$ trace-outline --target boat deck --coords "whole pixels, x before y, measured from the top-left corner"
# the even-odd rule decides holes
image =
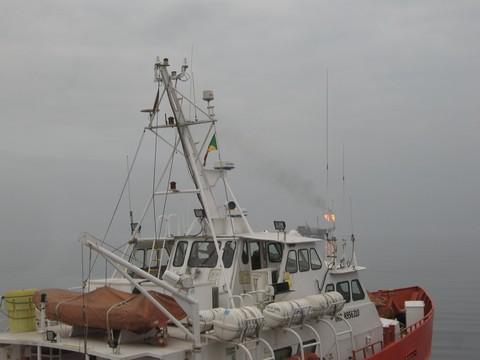
[[[108,345],[103,336],[93,337],[89,337],[87,344],[87,351],[90,356],[94,355],[100,358],[104,358],[122,360],[136,359],[145,357],[160,358],[177,354],[183,356],[184,352],[192,350],[192,342],[186,340],[182,340],[182,333],[174,327],[168,327],[169,335],[166,346],[162,347],[139,342],[121,344],[115,351]],[[45,347],[84,354],[84,341],[82,337],[63,337],[57,342],[52,342],[45,340],[42,335],[36,332],[15,333],[3,332],[0,335],[0,344],[13,344],[38,347]]]

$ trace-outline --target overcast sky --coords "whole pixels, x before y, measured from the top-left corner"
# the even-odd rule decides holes
[[[155,56],[168,57],[177,67],[192,54],[197,94],[203,89],[214,89],[219,141],[223,157],[237,164],[231,180],[242,206],[249,210],[250,220],[257,230],[271,228],[273,219],[285,218],[289,229],[314,219],[320,212],[305,193],[325,196],[325,71],[329,70],[330,166],[329,194],[340,214],[342,205],[342,146],[345,150],[346,197],[352,196],[354,227],[365,253],[368,246],[389,246],[397,242],[434,248],[436,256],[446,252],[448,242],[469,246],[479,241],[480,126],[479,1],[191,1],[4,1],[0,1],[0,157],[2,172],[0,180],[0,227],[4,249],[0,256],[1,271],[13,270],[28,279],[32,270],[20,265],[23,254],[38,262],[38,273],[80,262],[76,240],[82,230],[102,236],[125,177],[125,155],[132,156],[146,118],[138,111],[153,103],[152,69]],[[122,202],[121,217],[111,243],[122,243],[127,235],[126,204]],[[135,212],[141,212],[144,197],[134,197]],[[64,253],[75,254],[75,259],[57,260]],[[145,173],[146,186],[151,186],[151,173]],[[134,187],[142,187],[140,176]]]

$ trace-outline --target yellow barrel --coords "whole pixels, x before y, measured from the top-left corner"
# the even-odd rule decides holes
[[[8,315],[10,332],[22,332],[35,331],[36,327],[35,310],[35,306],[33,303],[33,296],[37,289],[23,289],[21,290],[11,290],[6,292],[3,297],[6,307]]]

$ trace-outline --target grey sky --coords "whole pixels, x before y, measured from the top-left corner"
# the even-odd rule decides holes
[[[285,218],[290,228],[307,220],[312,224],[318,211],[296,191],[287,191],[285,181],[325,195],[325,68],[329,68],[330,88],[330,191],[337,209],[342,206],[341,149],[345,145],[347,192],[353,199],[355,230],[365,247],[393,242],[443,244],[452,240],[467,244],[479,240],[480,122],[478,117],[480,8],[478,1],[289,1],[248,2],[120,1],[1,1],[0,6],[0,144],[2,171],[0,182],[0,228],[6,249],[18,249],[39,261],[40,270],[51,269],[53,255],[77,250],[76,238],[82,230],[102,235],[125,176],[125,154],[132,154],[145,119],[138,111],[153,102],[152,66],[155,56],[168,57],[178,66],[194,50],[193,66],[198,93],[205,88],[214,88],[219,137],[225,158],[236,162],[237,168],[232,180],[236,193],[257,229],[271,227],[272,218]],[[1,270],[16,269],[20,258],[2,250]],[[127,224],[119,223],[114,234],[126,237]],[[73,262],[66,258],[53,266],[56,270]],[[137,211],[141,211],[143,198],[134,199]],[[120,220],[126,220],[123,206]],[[22,269],[27,279],[28,269]]]

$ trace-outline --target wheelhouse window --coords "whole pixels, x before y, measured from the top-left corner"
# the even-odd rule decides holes
[[[316,270],[321,269],[322,265],[322,263],[318,254],[315,248],[311,248],[310,251],[311,270]]]
[[[295,250],[290,250],[288,253],[286,264],[285,271],[291,273],[295,273],[298,271],[297,258],[297,254]]]
[[[365,294],[359,281],[360,280],[354,279],[356,280],[352,280],[351,284],[352,300],[355,301],[362,300],[365,298]]]
[[[268,251],[268,258],[270,262],[281,262],[282,256],[282,252],[283,248],[281,243],[274,242],[270,242],[267,247]]]
[[[348,281],[343,281],[336,284],[336,291],[340,293],[344,298],[347,303],[350,302],[351,298],[350,295],[350,285]]]
[[[335,290],[335,288],[333,284],[331,283],[329,284],[327,284],[325,288],[325,292],[331,292]]]
[[[158,257],[160,264],[161,267],[168,265],[169,260],[170,256],[170,250],[167,248],[160,248],[162,249],[158,249]]]
[[[243,245],[242,254],[242,263],[244,264],[248,264],[249,256],[248,249],[248,245],[247,241],[244,241]]]
[[[300,249],[298,252],[298,264],[300,272],[310,271],[309,257],[308,253],[308,249]]]
[[[179,267],[183,266],[185,258],[188,245],[189,244],[185,241],[179,241],[177,245],[174,258],[173,265],[175,267]]]
[[[223,253],[222,258],[223,263],[225,268],[230,268],[233,262],[235,252],[236,244],[236,243],[231,241],[227,241],[225,244]]]
[[[145,253],[143,249],[137,249],[132,252],[130,257],[129,262],[137,267],[142,268],[143,268],[144,264],[144,259]]]
[[[217,265],[218,255],[213,241],[195,241],[192,246],[188,262],[188,267],[214,267]]]
[[[251,242],[250,243],[250,250],[251,264],[252,270],[256,270],[261,268],[261,259],[260,246],[258,242],[257,241],[253,241]]]
[[[160,249],[156,249],[152,252],[152,248],[150,248],[146,250],[145,257],[145,268],[158,268],[158,266],[160,255]]]

